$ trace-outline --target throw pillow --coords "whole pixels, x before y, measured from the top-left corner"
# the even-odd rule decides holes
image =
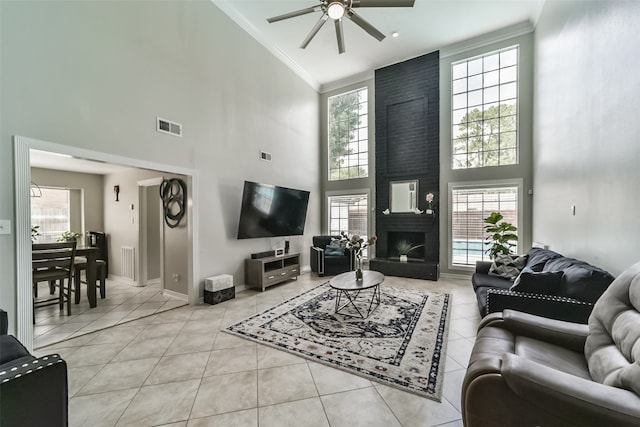
[[[520,272],[524,267],[526,263],[526,255],[518,256],[499,254],[494,258],[488,274],[505,278],[512,281],[516,279]]]
[[[515,280],[513,285],[509,290],[520,292],[553,295],[557,293],[562,283],[563,273],[562,271],[550,271],[536,272],[526,266]]]
[[[341,239],[333,238],[332,239],[331,237],[330,246],[335,247],[342,247],[341,244]]]
[[[326,257],[337,256],[342,256],[344,255],[344,251],[342,247],[338,246],[327,245],[325,248],[325,255]]]

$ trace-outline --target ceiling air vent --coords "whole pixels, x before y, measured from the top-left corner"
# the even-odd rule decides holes
[[[182,136],[182,125],[177,123],[173,122],[157,117],[157,131],[160,132],[170,134],[176,136]]]

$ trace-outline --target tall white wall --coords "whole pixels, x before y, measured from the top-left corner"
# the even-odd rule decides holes
[[[640,1],[589,1],[547,0],[535,32],[534,183],[533,239],[549,245],[550,249],[594,263],[616,275],[640,259],[640,231],[637,220],[640,207],[640,152],[638,112],[640,108],[640,61],[638,42],[640,38]],[[571,211],[575,204],[575,216]]]
[[[307,253],[312,235],[320,232],[319,155],[319,94],[222,13],[208,0],[183,1],[102,1],[80,2],[52,1],[0,2],[0,122],[0,218],[14,221],[13,134],[191,170],[198,174],[199,240],[200,269],[194,273],[198,281],[213,274],[234,273],[237,284],[243,284],[243,260],[251,253],[279,245],[274,239],[235,240],[244,179],[310,190],[311,196],[305,236],[292,239],[292,250]],[[15,327],[15,233],[0,236],[0,306],[10,312],[11,328]],[[155,131],[156,115],[184,125],[182,139]],[[258,160],[259,148],[273,153],[273,163]]]

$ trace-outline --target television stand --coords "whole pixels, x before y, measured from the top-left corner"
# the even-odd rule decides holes
[[[299,252],[292,254],[286,254],[282,256],[274,256],[263,258],[245,260],[245,281],[247,286],[263,290],[268,287],[298,277],[300,269]]]

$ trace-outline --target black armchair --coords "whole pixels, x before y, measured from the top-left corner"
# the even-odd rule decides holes
[[[313,245],[310,249],[310,263],[312,271],[320,276],[330,275],[334,275],[354,270],[354,255],[352,251],[343,248],[335,249],[332,246],[328,251],[326,246],[331,246],[332,239],[336,239],[340,240],[342,236],[314,236],[312,241]]]
[[[57,353],[37,358],[30,354],[28,350],[12,335],[7,335],[4,327],[7,323],[7,313],[0,309],[0,324],[2,328],[0,336],[0,426],[68,426],[68,391],[67,368],[66,363]]]

